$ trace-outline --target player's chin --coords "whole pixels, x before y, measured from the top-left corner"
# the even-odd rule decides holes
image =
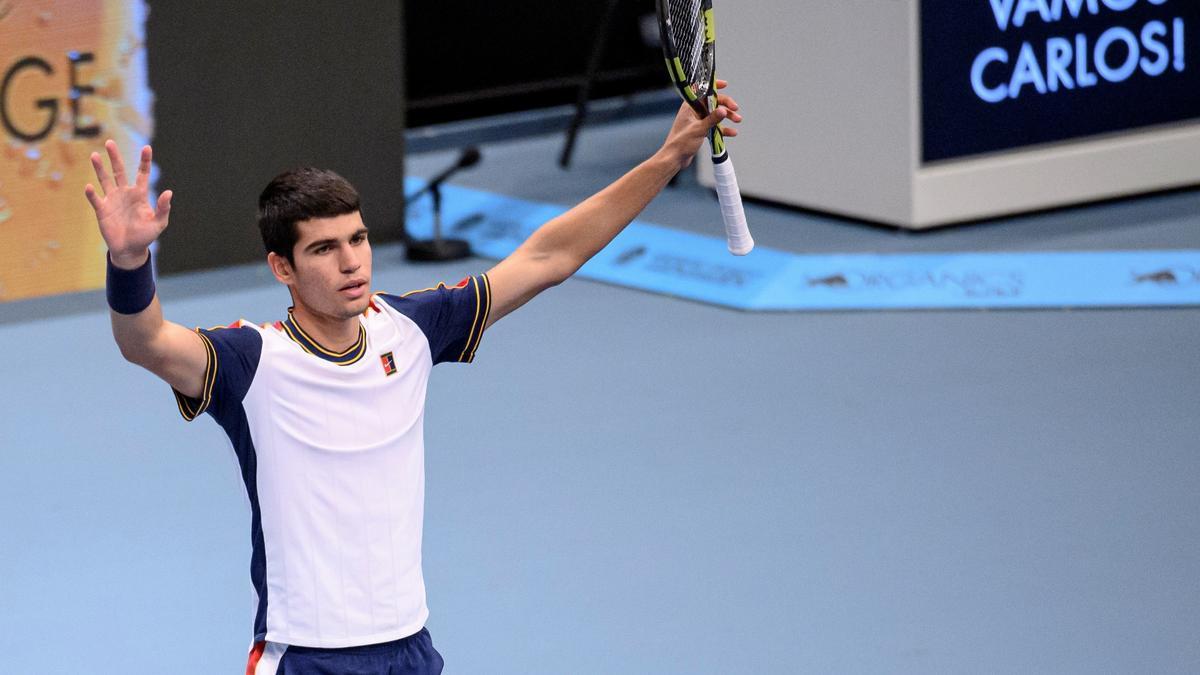
[[[369,286],[365,284],[357,288],[339,290],[337,300],[343,311],[344,316],[349,317],[362,313],[369,307],[370,301],[370,297]]]
[[[370,297],[368,293],[362,298],[349,303],[346,306],[346,317],[352,317],[361,314],[367,310],[370,304]]]

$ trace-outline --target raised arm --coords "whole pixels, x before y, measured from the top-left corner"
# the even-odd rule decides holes
[[[601,191],[565,213],[543,224],[519,248],[488,272],[492,304],[488,326],[527,302],[539,293],[567,279],[618,235],[661,191],[676,173],[690,164],[711,127],[726,119],[741,122],[737,102],[722,94],[718,98],[719,106],[708,118],[700,119],[688,104],[681,107],[661,148],[650,158]],[[723,136],[736,136],[736,129],[722,127]],[[723,89],[727,83],[718,80],[718,88]]]
[[[84,193],[94,209],[101,234],[109,249],[108,296],[113,334],[123,356],[129,361],[150,370],[186,396],[200,397],[207,363],[207,349],[199,335],[181,326],[164,320],[151,273],[149,246],[167,226],[172,192],[164,191],[158,198],[156,207],[149,205],[148,188],[152,151],[149,146],[143,147],[135,180],[130,184],[115,141],[109,140],[104,144],[111,168],[110,174],[100,153],[92,153],[91,160],[102,195],[89,183]]]

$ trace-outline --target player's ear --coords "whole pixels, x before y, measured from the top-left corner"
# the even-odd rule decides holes
[[[273,274],[277,280],[286,285],[290,285],[294,280],[294,268],[290,261],[285,257],[277,254],[273,252],[269,252],[267,256],[267,262]]]

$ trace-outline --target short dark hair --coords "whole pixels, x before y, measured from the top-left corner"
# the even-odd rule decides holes
[[[285,172],[275,177],[260,194],[258,204],[258,224],[266,250],[282,256],[294,263],[293,250],[298,238],[296,223],[309,219],[334,217],[360,211],[359,193],[347,180],[333,171],[311,167],[302,167]]]

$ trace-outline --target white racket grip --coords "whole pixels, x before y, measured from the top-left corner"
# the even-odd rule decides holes
[[[727,154],[723,161],[714,162],[715,185],[726,230],[728,250],[733,254],[740,256],[748,254],[754,248],[754,242],[749,231],[733,165]]]

